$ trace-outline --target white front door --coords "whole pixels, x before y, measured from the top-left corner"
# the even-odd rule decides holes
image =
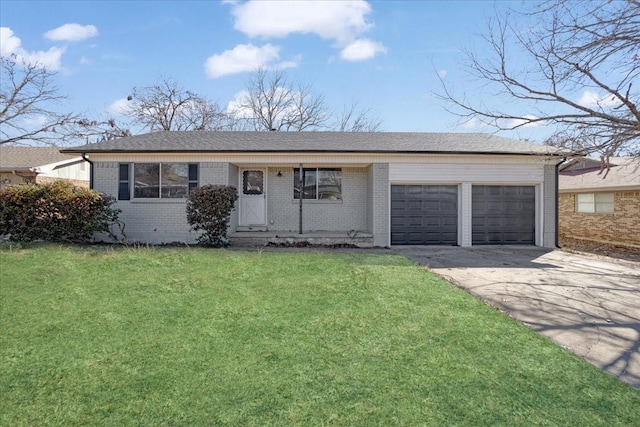
[[[239,216],[239,226],[266,226],[266,195],[265,191],[266,177],[265,170],[259,169],[246,169],[241,171],[239,186],[240,207]]]

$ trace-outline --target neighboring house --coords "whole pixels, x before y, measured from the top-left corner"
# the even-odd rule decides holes
[[[561,243],[570,243],[572,239],[586,244],[607,244],[640,249],[640,158],[619,157],[610,159],[608,168],[603,167],[600,160],[588,158],[574,159],[561,167],[559,179],[559,231]]]
[[[165,132],[130,137],[62,150],[66,153],[87,155],[92,164],[94,188],[117,197],[128,240],[151,243],[194,242],[198,234],[189,232],[185,211],[185,198],[191,188],[208,184],[233,185],[239,189],[239,199],[232,215],[229,230],[232,238],[247,236],[290,236],[302,232],[303,239],[319,235],[340,236],[346,241],[358,237],[357,244],[380,246],[410,244],[421,245],[432,244],[468,246],[487,244],[523,244],[556,247],[556,167],[562,160],[562,152],[554,148],[483,134],[429,133],[257,132]]]
[[[27,182],[49,182],[57,180],[66,180],[80,186],[89,187],[89,164],[78,155],[60,154],[60,148],[52,147],[14,147],[0,146],[0,188],[9,185]]]

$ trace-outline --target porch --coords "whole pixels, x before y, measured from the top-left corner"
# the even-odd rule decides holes
[[[259,247],[271,245],[284,246],[324,246],[345,245],[365,248],[370,247],[374,247],[374,241],[373,234],[368,232],[353,230],[346,232],[322,231],[305,232],[301,234],[289,231],[242,231],[230,232],[228,235],[231,246],[240,247]]]

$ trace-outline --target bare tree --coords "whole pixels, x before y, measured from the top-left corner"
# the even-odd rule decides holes
[[[150,131],[161,130],[174,130],[178,131],[193,130],[220,130],[226,127],[227,118],[219,106],[215,103],[190,91],[182,89],[175,81],[167,77],[163,77],[159,83],[154,85],[140,88],[134,88],[132,95],[127,99],[132,103],[128,113],[133,118],[135,123],[142,126]]]
[[[320,129],[324,127],[329,118],[325,108],[324,97],[312,94],[310,86],[295,85],[290,83],[285,73],[280,70],[269,72],[263,68],[259,68],[254,74],[232,114],[251,123],[254,130],[299,131]]]
[[[484,37],[487,47],[478,53],[467,51],[467,72],[482,83],[475,91],[477,99],[484,98],[487,102],[469,100],[465,94],[457,95],[443,82],[443,93],[439,96],[452,104],[449,110],[467,119],[476,118],[499,129],[514,129],[537,124],[554,125],[558,132],[546,143],[568,147],[581,154],[598,153],[606,156],[621,153],[640,154],[640,93],[637,86],[632,86],[640,73],[640,0],[628,0],[601,2],[566,0],[550,0],[535,4],[533,10],[521,12],[508,10],[489,22],[488,32]],[[494,99],[504,100],[497,107],[490,104]],[[513,103],[504,102],[505,95]]]
[[[377,118],[371,116],[371,109],[360,109],[357,103],[352,103],[349,107],[345,107],[337,119],[328,109],[323,95],[314,94],[310,85],[297,84],[291,83],[283,70],[268,71],[261,67],[255,73],[249,82],[246,90],[242,93],[240,98],[232,108],[231,114],[238,118],[234,129],[244,129],[248,127],[260,131],[270,130],[279,131],[303,131],[327,129],[340,131],[369,132],[379,131],[382,122]]]
[[[108,118],[104,120],[93,120],[82,118],[75,121],[69,129],[64,138],[65,142],[72,141],[79,145],[79,143],[100,142],[130,136],[132,135],[131,131],[126,125],[119,123],[113,118]]]
[[[371,110],[368,108],[360,109],[357,102],[353,102],[350,106],[345,106],[337,119],[335,129],[342,132],[376,132],[380,131],[381,121],[379,118],[371,116]]]
[[[79,115],[68,113],[55,112],[54,107],[64,101],[65,97],[59,94],[57,89],[52,82],[55,72],[50,71],[38,64],[31,64],[18,61],[15,55],[10,57],[0,57],[0,144],[24,144],[35,143],[57,145],[67,133],[69,127],[79,119]]]

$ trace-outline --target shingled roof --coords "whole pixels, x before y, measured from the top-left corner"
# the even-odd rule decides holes
[[[76,155],[64,154],[60,153],[60,148],[54,147],[14,147],[0,146],[0,170],[28,170],[31,168],[73,159],[79,156]]]
[[[599,166],[571,169],[567,168],[559,173],[559,188],[561,192],[582,191],[603,191],[617,189],[622,189],[630,191],[640,189],[640,158],[626,157],[627,158],[618,157],[610,160],[610,167],[602,169],[599,164],[599,160],[589,159],[582,160],[588,165],[591,160]]]
[[[298,132],[206,131],[162,131],[65,149],[63,153],[103,153],[124,152],[128,153],[149,152],[206,152],[237,153],[241,152],[346,153],[463,153],[549,155],[562,156],[567,154],[555,148],[533,143],[510,139],[489,134],[471,133],[409,133],[387,132],[364,133],[356,132]]]

